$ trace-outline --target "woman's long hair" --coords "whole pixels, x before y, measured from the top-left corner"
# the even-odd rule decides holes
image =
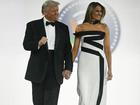
[[[100,6],[102,9],[102,14],[101,18],[103,18],[104,17],[106,12],[105,7],[98,2],[91,2],[88,6],[85,16],[85,18],[83,22],[84,24],[86,22],[91,23],[92,21],[92,16],[91,18],[93,10],[98,6]]]

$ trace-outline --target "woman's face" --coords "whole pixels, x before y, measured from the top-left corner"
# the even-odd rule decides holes
[[[102,16],[102,10],[101,6],[96,6],[92,12],[92,14],[91,18],[94,20],[101,20]]]

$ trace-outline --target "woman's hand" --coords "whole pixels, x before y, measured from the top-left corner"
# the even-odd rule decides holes
[[[108,75],[107,80],[112,80],[112,78],[113,76],[111,71],[108,71]]]

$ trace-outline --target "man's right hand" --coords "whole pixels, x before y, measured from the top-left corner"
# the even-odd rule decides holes
[[[43,36],[39,41],[38,45],[39,43],[39,47],[42,47],[40,46],[45,45],[48,40],[47,37]]]

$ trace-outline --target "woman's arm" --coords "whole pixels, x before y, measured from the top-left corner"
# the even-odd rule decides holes
[[[108,66],[108,80],[111,80],[112,78],[112,60],[110,46],[110,37],[109,30],[106,24],[105,27],[105,34],[104,45],[104,49],[107,60]]]
[[[75,59],[79,50],[80,42],[80,37],[76,37],[75,35],[74,47],[73,45],[72,53],[72,57],[73,63]]]
[[[74,45],[73,46],[72,53],[72,57],[73,63],[77,55],[79,50],[80,42],[81,37],[79,36],[75,36]],[[83,25],[78,25],[76,28],[75,32],[80,32],[81,30],[81,26]]]

